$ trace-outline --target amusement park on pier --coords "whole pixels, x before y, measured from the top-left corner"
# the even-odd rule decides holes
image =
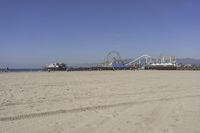
[[[178,65],[177,66],[176,57],[174,56],[162,56],[156,57],[149,55],[145,54],[131,59],[126,59],[122,58],[119,52],[115,51],[112,51],[108,53],[105,58],[105,61],[97,64],[93,66],[87,67],[68,67],[65,63],[59,62],[61,63],[55,63],[46,65],[44,68],[45,70],[50,71],[75,71],[94,70],[139,70],[137,69],[144,70],[148,69],[157,70],[176,70]]]

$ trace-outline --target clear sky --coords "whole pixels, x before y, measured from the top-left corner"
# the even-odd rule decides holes
[[[68,64],[94,63],[103,61],[107,53],[112,50],[118,51],[123,58],[132,58],[138,55],[144,54],[157,55],[174,55],[178,57],[183,57],[200,58],[200,0],[0,0],[0,68],[4,66],[15,67],[40,67],[45,64],[58,61],[62,61]]]

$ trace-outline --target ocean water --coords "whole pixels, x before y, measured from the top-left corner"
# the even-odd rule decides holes
[[[43,71],[43,69],[39,68],[29,69],[31,68],[9,68],[11,69],[6,70],[8,69],[0,69],[0,72],[34,72]]]

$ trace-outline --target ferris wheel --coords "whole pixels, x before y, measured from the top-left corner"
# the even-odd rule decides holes
[[[107,56],[107,62],[111,62],[109,63],[119,61],[121,60],[121,57],[119,53],[115,51],[112,51],[108,53]]]

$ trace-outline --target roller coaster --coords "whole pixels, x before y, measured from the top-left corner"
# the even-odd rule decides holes
[[[129,66],[138,62],[139,65],[141,65],[141,60],[144,59],[145,59],[145,63],[148,64],[150,64],[152,60],[152,57],[148,55],[144,55],[140,56],[136,58],[132,61],[124,65]]]

